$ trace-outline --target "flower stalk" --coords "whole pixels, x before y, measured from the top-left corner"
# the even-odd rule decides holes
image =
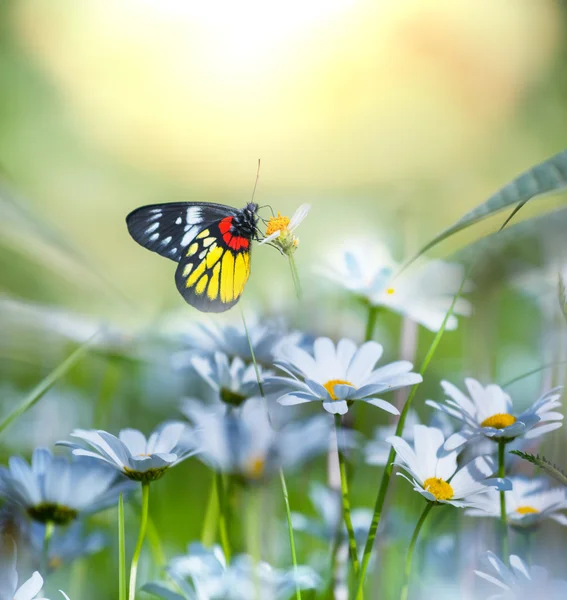
[[[508,535],[507,516],[505,491],[501,490],[500,492],[500,515],[501,531],[500,535],[501,549],[501,556],[504,563],[507,564],[509,559],[509,548]],[[507,440],[501,438],[498,442],[498,477],[503,479],[505,476],[505,452]]]
[[[356,541],[351,515],[351,511],[345,460],[344,454],[341,447],[340,437],[342,433],[342,420],[340,415],[335,415],[335,425],[337,441],[342,496],[343,516],[348,535],[349,551],[355,576],[359,576],[360,570],[360,566]]]
[[[434,503],[428,501],[417,523],[412,536],[406,557],[404,573],[404,581],[400,596],[400,600],[407,600],[408,596],[412,561],[415,548],[421,530],[434,504]]]
[[[231,559],[231,549],[228,531],[227,505],[226,498],[225,489],[222,472],[218,471],[215,475],[215,486],[217,493],[219,512],[219,518],[218,522],[219,526],[219,534],[223,551],[228,565]]]
[[[139,561],[147,530],[149,507],[149,495],[150,481],[142,481],[142,504],[141,519],[138,539],[132,560],[130,571],[129,594],[129,600],[135,600],[136,588],[136,582],[138,566]]]
[[[124,516],[124,503],[123,494],[120,493],[118,507],[118,535],[119,575],[119,600],[126,600],[127,596],[126,577],[125,525]]]

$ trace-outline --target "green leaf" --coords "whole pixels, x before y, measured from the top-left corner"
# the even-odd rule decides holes
[[[511,453],[539,467],[552,477],[565,486],[567,486],[567,475],[560,468],[553,464],[544,457],[540,457],[539,455],[535,455],[517,450],[513,450]]]
[[[558,273],[558,288],[559,304],[566,322],[567,320],[567,291],[565,281],[561,273]]]
[[[567,188],[567,149],[550,158],[526,171],[499,190],[483,203],[467,213],[453,225],[446,229],[423,247],[410,262],[416,259],[430,249],[456,233],[482,220],[511,206],[515,206],[514,210],[505,222],[502,229],[522,207],[532,198],[551,192]]]
[[[15,420],[35,405],[56,382],[68,372],[78,361],[86,351],[95,334],[88,340],[78,348],[66,359],[45,377],[22,401],[19,405],[0,422],[0,434]]]

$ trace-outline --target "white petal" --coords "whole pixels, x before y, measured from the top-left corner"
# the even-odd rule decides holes
[[[37,570],[17,591],[14,596],[13,600],[32,600],[41,590],[43,586],[43,579]]]

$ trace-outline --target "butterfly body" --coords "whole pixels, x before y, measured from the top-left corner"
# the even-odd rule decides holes
[[[210,203],[186,202],[154,205],[138,208],[128,215],[126,219],[129,232],[135,241],[146,248],[178,263],[175,279],[178,290],[189,304],[204,312],[222,312],[229,309],[239,300],[250,273],[251,242],[256,238],[257,214],[258,204],[250,203],[242,209]]]

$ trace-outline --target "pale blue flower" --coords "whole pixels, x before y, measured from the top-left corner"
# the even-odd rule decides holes
[[[100,530],[86,533],[84,521],[79,519],[65,527],[55,528],[51,535],[48,545],[47,564],[48,571],[54,571],[83,557],[90,556],[101,551],[106,544],[106,537]],[[29,520],[25,514],[16,506],[10,505],[3,507],[0,511],[0,536],[11,536],[17,544],[20,554],[30,558],[33,564],[39,566],[44,557],[44,549],[46,524]]]
[[[201,377],[214,391],[220,400],[229,405],[238,406],[249,397],[260,395],[260,390],[254,365],[245,363],[240,357],[234,357],[231,362],[227,355],[221,352],[216,352],[211,356],[195,356],[191,358],[191,363],[194,369]],[[273,375],[273,371],[263,369],[259,364],[258,369],[261,382],[264,377]]]
[[[189,546],[187,555],[174,558],[166,571],[176,587],[166,583],[151,583],[144,586],[144,591],[167,600],[249,600],[257,596],[265,600],[287,600],[299,583],[300,589],[315,589],[321,584],[320,579],[310,567],[298,566],[297,570],[279,570],[262,561],[256,564],[248,555],[237,555],[228,566],[221,549],[217,546],[210,549],[204,547],[198,542]]]
[[[289,423],[277,431],[271,427],[263,398],[256,397],[248,400],[237,410],[226,413],[222,410],[214,410],[195,401],[186,401],[183,411],[195,427],[194,436],[200,450],[199,459],[216,470],[239,475],[249,480],[258,480],[268,476],[281,467],[287,470],[299,467],[303,463],[328,448],[331,428],[330,421],[324,417],[315,417],[304,421]]]
[[[292,520],[293,528],[329,542],[335,541],[339,532],[341,540],[347,540],[347,534],[342,515],[342,503],[340,490],[333,490],[319,483],[313,483],[310,487],[309,495],[311,502],[317,513],[317,518],[311,517],[298,513],[292,513]],[[360,508],[351,510],[352,524],[357,542],[363,542],[370,528],[373,511],[367,508]]]
[[[363,240],[356,242],[349,242],[339,255],[332,258],[330,265],[321,269],[322,274],[342,287],[354,293],[373,306],[382,307],[403,315],[433,331],[439,330],[452,303],[453,299],[460,287],[464,274],[464,269],[462,265],[439,260],[421,261],[414,264],[410,268],[401,270],[402,265],[395,262],[388,249],[384,244]],[[468,316],[471,312],[471,305],[469,301],[460,297],[454,306],[453,313],[447,321],[446,328],[453,331],[458,325],[457,315]],[[473,287],[467,282],[464,288],[465,293]]]
[[[466,444],[484,438],[496,441],[503,439],[507,441],[520,437],[531,439],[561,427],[562,414],[553,410],[562,405],[559,401],[562,389],[558,387],[547,392],[529,408],[517,416],[513,414],[513,405],[511,397],[500,387],[494,384],[484,387],[476,379],[468,378],[464,380],[469,395],[464,393],[452,384],[446,381],[440,382],[447,397],[445,405],[429,400],[425,403],[445,413],[461,422],[463,428],[448,439],[444,448],[449,451],[459,448]]]
[[[30,578],[18,588],[18,575],[16,567],[16,552],[15,547],[12,543],[8,543],[7,547],[0,548],[0,600],[49,600],[38,595],[41,591],[43,587],[43,579],[39,572],[35,571]],[[66,600],[71,600],[61,589],[60,592]]]
[[[565,600],[567,596],[567,581],[558,579],[551,579],[546,569],[539,566],[528,566],[518,555],[510,555],[509,561],[510,567],[506,566],[494,553],[487,551],[483,557],[485,563],[493,569],[494,575],[477,570],[474,572],[480,577],[499,587],[500,593],[490,596],[490,600],[533,600],[539,598],[545,598],[545,600]]]
[[[196,453],[195,446],[187,444],[187,426],[178,422],[164,424],[156,429],[148,439],[139,431],[134,429],[124,429],[120,431],[118,437],[101,430],[75,430],[70,436],[81,440],[82,444],[71,442],[59,442],[58,444],[71,448],[74,455],[90,457],[111,466],[130,479],[137,481],[151,481],[161,478],[166,470]]]
[[[125,493],[131,489],[129,482],[117,477],[115,471],[88,458],[55,456],[47,449],[36,449],[33,454],[31,465],[19,457],[12,457],[9,462],[9,468],[0,467],[0,494],[7,502],[20,507],[33,519],[40,522],[52,522],[60,525],[69,523],[82,514],[95,513],[116,503],[120,493]]]
[[[375,369],[376,364],[382,355],[383,349],[381,345],[373,341],[367,342],[359,347],[349,339],[341,339],[336,346],[329,338],[322,337],[315,340],[313,355],[298,347],[288,345],[282,349],[276,364],[281,369],[287,373],[287,377],[266,377],[266,386],[281,386],[285,390],[277,401],[283,405],[292,405],[311,402],[321,402],[326,412],[344,415],[352,401],[363,401],[396,415],[400,412],[390,403],[377,397],[378,395],[421,382],[422,376],[412,372],[412,363],[405,361],[397,361]]]
[[[191,348],[174,358],[177,366],[189,365],[194,355],[211,355],[218,351],[222,352],[230,358],[239,357],[247,363],[253,362],[250,347],[251,342],[257,362],[266,365],[273,364],[275,356],[283,345],[297,345],[302,337],[298,332],[289,332],[282,319],[274,319],[260,318],[254,315],[246,320],[250,339],[249,343],[243,323],[225,324],[210,320],[192,325],[189,331],[184,335],[184,341]]]
[[[529,478],[522,476],[509,477],[513,489],[505,492],[507,518],[510,525],[518,528],[525,527],[531,527],[541,524],[545,519],[550,519],[564,526],[567,526],[567,517],[564,513],[567,508],[567,491],[565,487],[551,488],[547,479],[541,477]],[[478,508],[467,510],[465,514],[471,516],[500,518],[500,498],[497,492],[491,491],[478,500]]]

